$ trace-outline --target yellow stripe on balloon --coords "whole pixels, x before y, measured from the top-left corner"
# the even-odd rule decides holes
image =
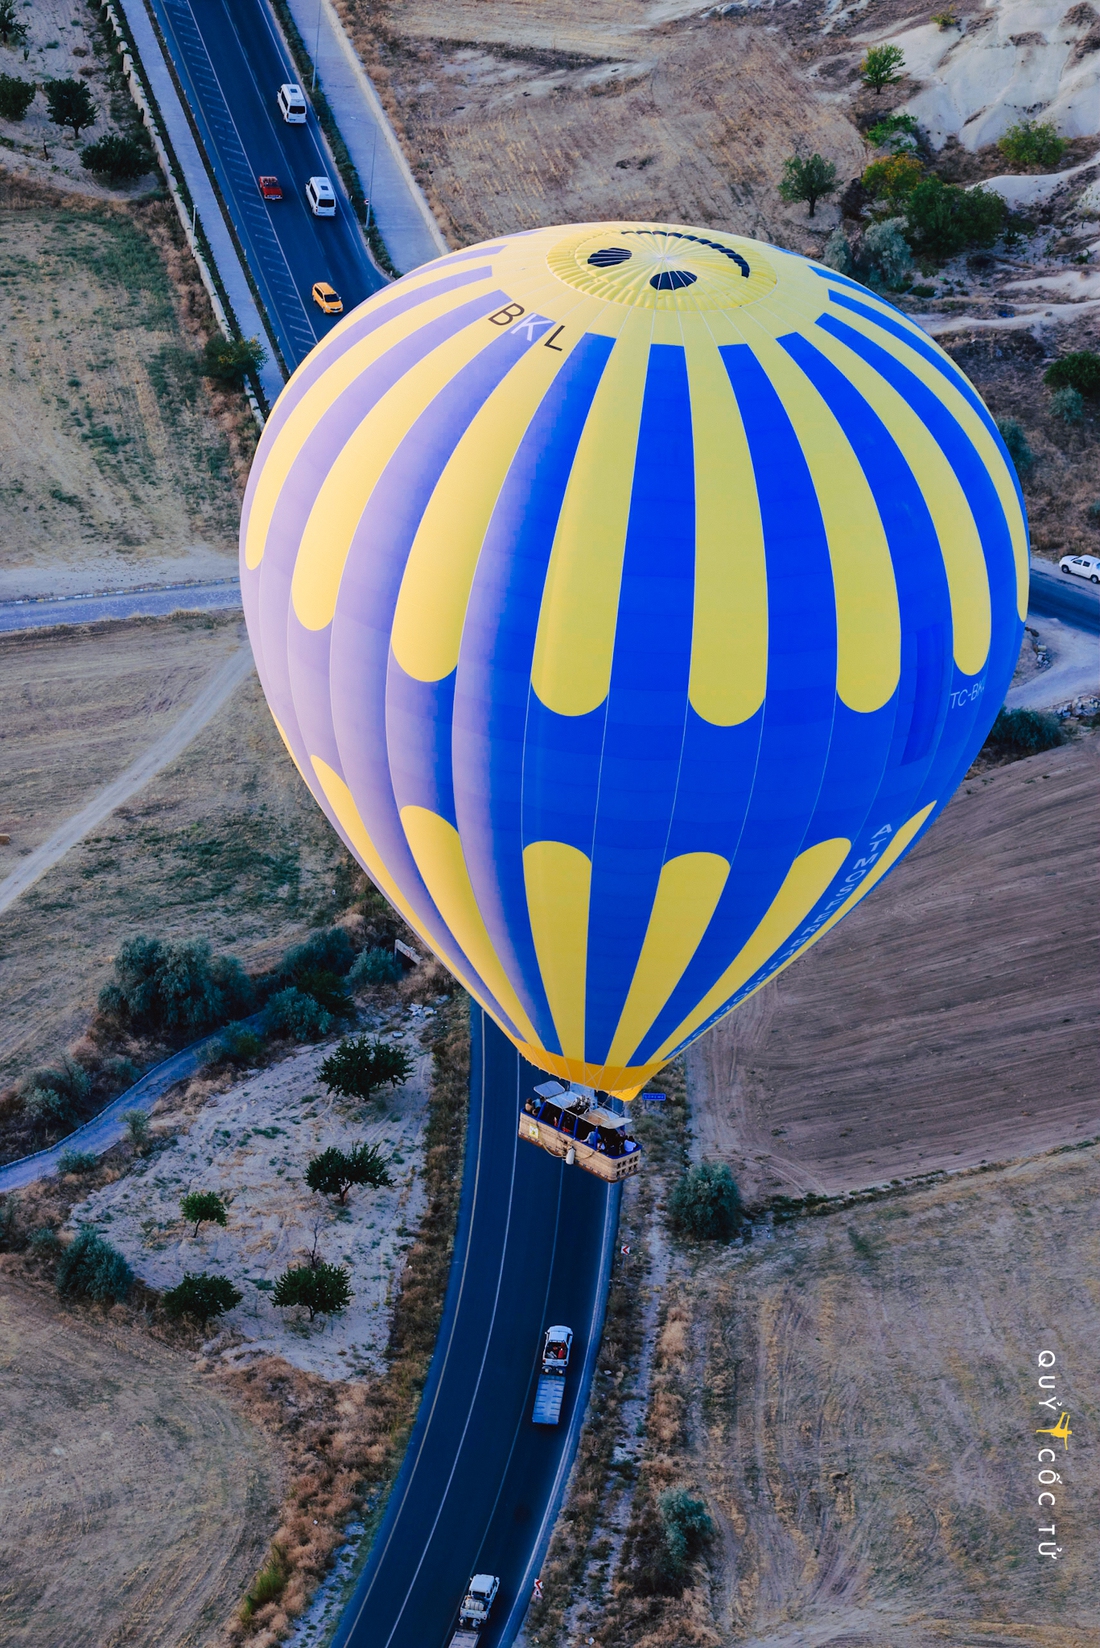
[[[418,419],[456,375],[500,335],[492,325],[476,321],[440,345],[407,371],[360,423],[331,464],[303,531],[291,584],[292,603],[298,619],[309,630],[320,630],[329,624],[334,616],[340,583],[356,529],[374,489],[393,456]]]
[[[642,948],[606,1061],[609,1066],[626,1066],[678,984],[708,927],[731,869],[724,856],[697,851],[674,858],[663,864]]]
[[[880,709],[894,694],[901,674],[901,622],[894,572],[887,537],[872,493],[855,452],[827,404],[792,359],[762,327],[749,336],[752,349],[781,399],[810,472],[827,537],[834,590],[837,630],[837,694],[851,710],[867,713]]]
[[[984,666],[989,652],[992,618],[988,576],[980,535],[964,491],[942,448],[906,399],[856,353],[822,329],[814,329],[813,345],[843,373],[887,427],[910,469],[931,515],[942,555],[951,607],[954,661],[962,673],[975,676]]]
[[[850,850],[850,840],[835,838],[820,843],[805,851],[795,860],[767,912],[733,961],[712,988],[660,1047],[654,1057],[664,1060],[776,953],[822,897]]]
[[[584,1062],[587,944],[592,864],[586,854],[564,842],[545,840],[530,844],[522,851],[527,905],[538,966],[564,1059]]]
[[[559,714],[576,716],[590,712],[603,702],[609,688],[625,544],[652,323],[651,311],[627,310],[623,329],[613,348],[594,397],[574,459],[558,522],[541,604],[531,678],[535,693],[544,705]]]
[[[252,502],[245,535],[245,558],[247,567],[253,571],[261,562],[271,521],[283,486],[306,441],[321,418],[369,367],[395,346],[427,324],[493,287],[491,275],[483,280],[426,300],[414,309],[394,315],[357,344],[353,345],[308,389],[282,425],[269,448],[263,452],[257,487]]]
[[[538,1037],[495,950],[479,910],[457,830],[445,819],[426,808],[410,805],[401,809],[401,820],[416,866],[445,924],[488,987],[526,1040],[538,1045]]]
[[[699,337],[691,327],[686,351],[695,461],[696,538],[693,631],[688,695],[695,712],[711,724],[729,726],[748,720],[763,703],[766,687],[768,644],[768,598],[763,531],[751,458],[741,415],[720,356],[709,332]]]
[[[436,486],[421,519],[402,578],[390,640],[397,661],[409,676],[422,681],[442,680],[456,667],[469,595],[484,537],[502,486],[522,440],[559,367],[572,351],[564,335],[555,352],[536,346],[527,351],[497,387],[465,431]],[[579,341],[581,332],[572,328],[572,343]]]
[[[1024,520],[1012,477],[1000,448],[971,404],[949,379],[915,350],[911,350],[863,317],[844,310],[844,322],[862,333],[905,365],[949,410],[971,441],[988,471],[1003,509],[1011,538],[1017,586],[1017,609],[1021,619],[1027,618],[1030,572],[1028,546]]]

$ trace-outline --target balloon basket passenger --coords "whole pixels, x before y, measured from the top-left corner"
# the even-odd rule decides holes
[[[628,1118],[598,1103],[595,1091],[575,1084],[567,1089],[553,1081],[539,1085],[525,1103],[519,1126],[520,1136],[561,1159],[568,1165],[576,1165],[609,1182],[618,1182],[639,1172],[642,1159],[642,1148],[627,1131]]]

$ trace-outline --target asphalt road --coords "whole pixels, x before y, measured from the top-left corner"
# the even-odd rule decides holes
[[[1100,633],[1100,588],[1083,579],[1062,573],[1055,564],[1032,559],[1029,595],[1029,612],[1040,616],[1055,617],[1073,627],[1094,634]]]
[[[328,157],[312,108],[304,126],[285,123],[275,99],[281,82],[298,80],[265,0],[149,0],[152,7],[287,366],[293,371],[338,318],[324,316],[310,296],[314,281],[327,280],[351,309],[387,282],[371,260],[339,178]],[[315,218],[306,203],[305,188],[309,176],[327,174],[337,194],[336,218]],[[262,200],[256,181],[259,174],[278,176],[285,195],[280,203]]]
[[[494,1572],[502,1586],[481,1648],[507,1648],[524,1617],[571,1463],[595,1358],[618,1213],[619,1191],[517,1139],[520,1096],[540,1078],[485,1015],[475,1007],[467,1158],[455,1259],[431,1373],[405,1460],[366,1568],[334,1638],[334,1648],[445,1648],[467,1583],[473,1572]],[[562,1419],[557,1428],[533,1426],[530,1418],[543,1332],[552,1323],[569,1324],[575,1333]]]
[[[0,633],[142,616],[162,616],[177,611],[241,610],[239,579],[227,579],[213,582],[155,586],[143,589],[29,599],[0,603]]]

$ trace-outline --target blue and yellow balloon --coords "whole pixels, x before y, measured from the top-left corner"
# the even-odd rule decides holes
[[[267,422],[251,477],[242,526],[242,590],[259,672],[282,738],[332,825],[394,907],[534,1063],[557,1076],[631,1097],[666,1061],[815,943],[885,875],[945,805],[983,741],[1014,670],[1028,595],[1027,523],[1014,471],[988,412],[967,379],[912,321],[875,294],[806,259],[726,233],[639,223],[596,223],[499,238],[422,267],[351,312],[297,370]]]

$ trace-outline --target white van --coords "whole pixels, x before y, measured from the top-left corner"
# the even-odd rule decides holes
[[[279,89],[277,100],[285,122],[296,124],[306,124],[307,112],[306,100],[300,86],[294,83],[283,83]]]
[[[326,175],[310,177],[306,187],[307,200],[314,216],[334,216],[336,212],[336,197],[330,181]]]

